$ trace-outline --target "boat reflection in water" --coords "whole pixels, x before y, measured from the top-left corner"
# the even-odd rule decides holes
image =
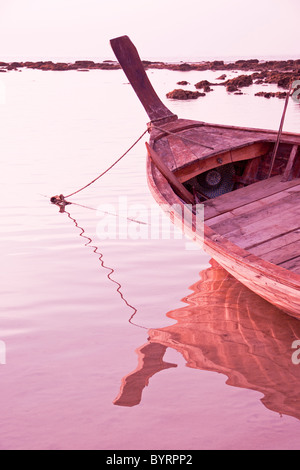
[[[300,340],[300,321],[282,312],[245,287],[211,259],[211,267],[200,273],[200,280],[190,287],[192,293],[183,299],[185,306],[168,312],[167,316],[175,320],[175,324],[162,328],[148,330],[148,342],[137,349],[138,367],[123,378],[119,395],[114,401],[115,405],[131,407],[139,404],[142,398],[143,390],[153,375],[165,369],[176,367],[176,364],[166,362],[162,359],[168,347],[175,349],[182,354],[188,367],[221,373],[228,377],[227,384],[260,392],[264,395],[261,401],[268,408],[281,414],[289,415],[300,419],[300,398],[298,392],[300,380],[300,365],[292,357],[298,358],[297,350],[292,349],[293,342]],[[59,204],[59,211],[66,214],[80,232],[79,236],[83,238],[86,245],[98,256],[102,267],[107,270],[107,278],[116,285],[116,291],[132,312],[129,322],[135,326],[134,319],[137,310],[123,296],[120,283],[111,277],[115,270],[104,264],[103,256],[73,216],[66,210],[64,205]]]
[[[215,262],[211,260],[211,267],[200,273],[200,280],[191,287],[192,293],[183,299],[186,306],[169,312],[167,316],[175,320],[176,324],[159,329],[150,329],[148,342],[136,350],[138,357],[137,369],[123,378],[119,395],[114,401],[114,405],[133,406],[140,404],[143,390],[153,375],[162,370],[177,365],[164,362],[162,357],[169,346],[182,354],[188,367],[221,373],[228,377],[227,385],[254,390],[263,393],[262,402],[267,408],[276,412],[300,418],[300,399],[298,391],[300,380],[300,368],[291,357],[298,352],[291,348],[294,341],[300,339],[300,321],[285,314],[249,290],[237,281]]]

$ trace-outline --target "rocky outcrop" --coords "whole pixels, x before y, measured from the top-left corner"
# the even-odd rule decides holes
[[[268,99],[272,97],[276,97],[281,99],[285,99],[287,95],[287,93],[285,92],[268,92],[260,91],[262,92],[258,92],[254,95],[257,96],[264,97]]]
[[[198,89],[203,89],[204,92],[208,92],[213,91],[210,86],[210,85],[214,85],[213,84],[206,80],[203,80],[195,84],[195,88]]]
[[[270,84],[275,84],[281,88],[288,89],[290,85],[291,81],[300,80],[300,67],[299,70],[297,69],[296,73],[294,72],[268,71],[268,70],[260,72],[261,73],[256,72],[251,75],[256,84],[263,84],[261,83]]]
[[[216,80],[222,81],[218,83],[212,83],[207,80],[202,80],[195,84],[195,88],[202,92],[179,89],[174,90],[166,95],[168,98],[185,100],[190,99],[195,99],[212,91],[214,86],[225,86],[228,93],[243,94],[241,88],[247,87],[253,84],[257,85],[262,84],[266,85],[270,84],[274,84],[287,91],[292,81],[300,80],[300,59],[293,60],[273,61],[260,61],[257,59],[251,59],[247,60],[241,59],[231,63],[226,63],[222,60],[206,61],[189,63],[185,62],[175,63],[156,62],[144,60],[142,61],[145,68],[161,69],[165,69],[184,72],[193,70],[200,71],[212,70],[233,71],[241,70],[243,73],[232,79],[226,80],[227,76],[226,73],[221,74]],[[95,62],[92,60],[77,60],[73,63],[46,61],[27,61],[23,62],[19,61],[8,62],[0,61],[0,72],[4,73],[8,71],[20,71],[24,68],[33,69],[37,69],[43,71],[75,71],[85,72],[91,70],[113,70],[120,69],[120,65],[115,61],[106,60],[102,62]],[[283,98],[286,96],[284,92],[268,92],[263,91],[256,94],[258,96]],[[181,80],[176,84],[183,86],[190,85],[186,80]],[[300,94],[296,94],[296,98],[300,100]]]
[[[210,87],[221,86],[225,86],[227,92],[237,95],[243,95],[241,88],[248,87],[253,84],[275,84],[279,87],[286,89],[289,88],[291,81],[300,80],[300,68],[298,75],[293,72],[286,72],[265,70],[260,72],[254,72],[251,74],[243,74],[231,79],[226,80],[219,83],[212,83],[207,80],[201,80],[195,84],[195,88],[203,90],[204,95],[214,89]],[[286,97],[286,92],[267,92],[263,91],[256,94],[256,96],[263,96],[267,98],[276,97],[282,99]],[[218,78],[220,79],[227,78],[225,73]],[[185,81],[179,82],[177,84],[189,84]],[[190,99],[183,96],[175,99],[188,99]],[[176,90],[174,90],[175,94],[182,95]],[[239,64],[243,64],[245,61],[238,61]],[[257,64],[257,61],[253,59],[253,63]],[[299,99],[299,94],[297,94],[297,99]]]
[[[284,74],[287,76],[292,74],[300,76],[300,59],[294,60],[272,61],[261,61],[254,59],[244,60],[242,59],[235,62],[227,63],[221,60],[207,61],[189,63],[185,62],[173,63],[167,63],[159,61],[154,61],[143,60],[142,62],[145,68],[164,69],[179,71],[189,71],[193,70],[200,71],[213,70],[234,71],[232,70],[251,71],[257,74],[263,74],[256,79],[262,79],[272,73],[277,74],[277,82],[283,78],[278,75]],[[45,70],[67,70],[98,69],[111,70],[120,68],[119,64],[114,61],[106,60],[102,62],[95,62],[91,60],[78,60],[73,63],[55,63],[51,61],[25,62],[0,62],[0,66],[12,70],[18,69],[24,67]],[[217,80],[224,80],[227,74],[222,74]],[[281,83],[285,86],[285,81]]]
[[[205,93],[201,93],[197,91],[193,91],[180,89],[174,89],[174,90],[166,94],[166,97],[170,99],[183,100],[196,99],[201,96],[205,96]]]
[[[224,84],[226,85],[228,92],[229,90],[228,89],[229,87],[233,87],[237,89],[244,87],[247,87],[253,84],[253,80],[251,75],[241,75],[232,79],[227,80]]]
[[[183,62],[181,63],[148,62],[147,63],[147,68],[155,68],[186,71],[193,70],[199,71],[216,70],[231,71],[235,70],[259,72],[264,71],[296,72],[300,67],[300,59],[294,60],[272,61],[260,61],[257,59],[242,60],[242,59],[235,62],[226,63],[223,61],[207,61],[188,63]]]
[[[13,62],[9,63],[1,62],[0,63],[1,68],[5,68],[7,70],[17,70],[23,68],[36,69],[46,71],[57,71],[80,70],[78,71],[95,69],[110,70],[119,69],[120,67],[118,63],[114,62],[106,61],[100,63],[96,63],[93,61],[89,61],[83,60],[81,61],[76,61],[73,63],[69,63],[61,62],[55,63],[51,61],[40,61],[34,62],[30,61],[22,62]]]

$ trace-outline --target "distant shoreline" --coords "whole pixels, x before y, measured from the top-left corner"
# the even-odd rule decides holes
[[[261,61],[257,59],[241,59],[234,62],[228,62],[221,60],[190,62],[168,62],[143,60],[144,68],[159,69],[165,69],[177,71],[204,71],[208,70],[217,71],[235,70],[246,71],[269,71],[273,70],[284,72],[292,72],[300,74],[300,59],[278,60],[267,60]],[[0,70],[5,71],[16,70],[24,68],[55,71],[81,70],[93,70],[97,69],[106,70],[113,70],[120,69],[120,65],[116,61],[106,60],[102,62],[95,62],[91,60],[77,60],[74,62],[54,62],[50,60],[48,61],[16,61],[10,62],[0,61]]]
[[[243,94],[239,88],[250,86],[252,84],[275,84],[280,88],[286,90],[289,88],[291,81],[300,80],[300,59],[274,60],[242,59],[226,63],[224,60],[219,60],[196,62],[181,62],[141,61],[146,69],[162,69],[185,72],[194,71],[204,72],[205,71],[218,71],[222,74],[217,79],[219,83],[210,83],[205,80],[195,85],[198,89],[203,89],[202,93],[189,91],[180,89],[174,90],[167,95],[168,98],[179,99],[193,99],[201,96],[205,96],[205,92],[214,91],[209,87],[219,85],[225,85],[228,92],[233,92],[236,94]],[[5,73],[11,71],[22,71],[23,68],[45,71],[67,71],[74,70],[82,72],[88,72],[91,70],[118,70],[121,68],[117,61],[106,60],[102,62],[95,62],[91,60],[78,60],[74,62],[55,62],[50,61],[44,61],[6,62],[0,61],[0,72]],[[275,96],[279,98],[285,98],[286,92],[279,92],[275,93],[260,92],[255,96],[264,96],[268,98]],[[225,73],[229,71],[242,72],[236,78],[228,80]],[[188,82],[178,82],[178,84],[188,84]]]

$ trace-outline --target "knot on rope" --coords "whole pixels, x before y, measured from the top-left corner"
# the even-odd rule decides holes
[[[59,195],[53,196],[50,198],[50,202],[53,204],[58,205],[59,207],[64,209],[65,206],[73,203],[66,201],[64,195],[62,194]]]

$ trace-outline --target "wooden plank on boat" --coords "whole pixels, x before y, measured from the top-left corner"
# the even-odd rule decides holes
[[[157,142],[153,148],[158,155],[162,155],[164,156],[163,160],[166,165],[167,167],[168,165],[169,170],[173,172],[176,168],[176,164],[175,159],[171,150],[170,147],[169,143],[167,139],[162,139]],[[150,146],[152,147],[151,143]]]
[[[270,196],[258,200],[229,211],[225,212],[221,214],[211,218],[205,221],[206,224],[211,227],[214,225],[225,221],[231,219],[236,216],[242,216],[255,210],[256,211],[271,204],[277,203],[279,201],[286,195],[289,195],[289,190],[286,190],[281,193],[276,193]]]
[[[269,151],[270,145],[269,143],[262,142],[254,143],[247,145],[242,148],[232,148],[231,150],[228,144],[229,150],[222,152],[210,152],[198,158],[197,159],[195,146],[189,145],[188,149],[181,153],[180,153],[178,141],[170,141],[169,139],[170,146],[176,160],[178,159],[177,169],[174,172],[179,181],[183,183],[196,176],[199,174],[219,166],[227,164],[250,159],[264,155]],[[186,144],[182,143],[181,147]]]
[[[208,201],[204,203],[205,207],[205,220],[209,219],[228,211],[244,206],[253,202],[280,192],[287,189],[300,184],[300,178],[295,179],[287,182],[281,182],[281,176],[279,175],[266,180],[263,180],[248,186],[229,193],[227,193],[219,197]]]
[[[300,240],[298,240],[293,243],[287,244],[289,245],[284,245],[278,248],[277,249],[264,254],[262,257],[264,260],[274,264],[280,264],[293,259],[299,256],[300,250]]]
[[[275,142],[278,134],[278,131],[267,129],[262,129],[247,127],[243,127],[243,128],[236,126],[220,124],[210,123],[204,123],[205,126],[208,127],[220,128],[234,130],[239,130],[243,129],[244,132],[248,132],[253,135],[257,137],[265,140],[269,140],[271,142]],[[290,132],[283,131],[281,135],[281,143],[295,144],[300,145],[300,133],[297,134]]]
[[[194,204],[194,199],[192,194],[181,184],[173,173],[169,169],[165,164],[160,157],[148,143],[146,143],[146,147],[148,152],[149,157],[150,157],[159,170],[176,191],[181,198],[187,203]]]
[[[180,167],[184,165],[188,162],[195,160],[197,157],[191,150],[183,141],[180,137],[174,135],[168,137],[168,140],[171,151],[176,163],[175,164],[175,170]]]
[[[241,247],[247,250],[252,246],[254,246],[280,236],[286,233],[300,228],[300,207],[292,208],[284,214],[276,215],[246,226],[225,235],[227,239]]]
[[[203,127],[204,123],[200,121],[196,121],[183,119],[177,119],[176,121],[164,125],[163,128],[158,125],[160,124],[154,125],[156,124],[151,124],[151,138],[154,143],[159,140],[169,135],[169,132],[178,133],[188,129],[194,128],[198,128]]]
[[[227,151],[216,156],[211,156],[208,158],[195,158],[191,161],[185,163],[186,166],[175,170],[174,173],[180,182],[183,183],[194,177],[211,169],[217,167],[219,167],[225,164],[231,163],[231,152]]]
[[[298,240],[294,242],[280,247],[263,255],[262,256],[263,259],[277,265],[293,259],[299,255],[300,251],[300,240]]]
[[[290,156],[285,170],[281,181],[284,182],[288,181],[292,179],[292,174],[293,168],[295,161],[297,153],[298,147],[297,145],[294,145],[292,148]]]
[[[264,257],[264,255],[272,251],[280,248],[289,244],[300,240],[300,229],[296,227],[296,229],[280,235],[270,240],[268,240],[255,246],[249,246],[247,249],[253,254],[257,256]]]
[[[252,184],[257,181],[257,175],[261,159],[260,155],[259,157],[254,158],[249,160],[248,161],[243,172],[242,176],[235,176],[235,180],[239,185],[239,187],[242,187],[246,185]]]
[[[288,261],[281,263],[280,266],[286,269],[295,273],[300,274],[300,256],[298,256]]]
[[[191,129],[183,132],[180,135],[188,138],[187,143],[193,152],[200,157],[199,150],[201,150],[201,144],[205,144],[212,148],[210,153],[215,155],[221,152],[225,152],[234,148],[246,146],[257,141],[253,137],[241,130],[232,132],[216,128],[208,128],[202,125],[201,129]]]
[[[179,136],[169,136],[168,139],[169,144],[176,163],[176,165],[174,173],[180,182],[182,183],[193,177],[210,169],[231,162],[231,157],[230,152],[207,159],[200,155],[199,158],[199,148],[197,154],[191,149],[191,145],[187,145]],[[187,165],[188,165],[188,168],[177,170]],[[195,164],[191,167],[192,161]]]
[[[227,212],[227,217],[222,220],[218,220],[222,215],[209,220],[209,226],[218,233],[225,235],[232,232],[236,229],[244,229],[249,225],[253,226],[255,223],[260,222],[263,228],[267,223],[267,219],[274,216],[277,218],[284,214],[291,209],[294,210],[295,204],[300,202],[300,197],[295,198],[295,194],[289,194],[287,192],[277,193],[274,197],[270,198],[268,204],[265,203],[265,199],[260,200],[251,204],[252,211],[248,211],[246,206],[244,206],[245,211],[237,215],[235,211]]]
[[[242,148],[237,149],[233,149],[231,152],[232,162],[244,161],[245,160],[251,159],[251,160],[257,157],[264,155],[269,152],[270,148],[270,143],[266,142],[259,142],[248,145]]]

